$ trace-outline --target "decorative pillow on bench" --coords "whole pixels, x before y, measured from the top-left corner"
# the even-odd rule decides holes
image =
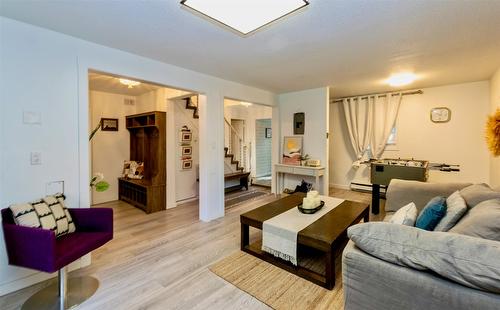
[[[462,235],[444,232],[430,232],[412,227],[381,222],[372,222],[352,226],[348,230],[348,235],[358,248],[371,255],[388,262],[398,265],[420,270],[430,270],[444,277],[470,287],[496,293],[500,293],[500,252],[500,242]]]
[[[70,213],[64,205],[64,195],[60,194],[57,194],[53,196],[48,196],[40,200],[30,203],[19,204],[11,205],[10,208],[13,213],[14,220],[17,225],[28,227],[32,227],[45,229],[53,231],[57,237],[70,233],[75,232],[75,226],[72,220]]]

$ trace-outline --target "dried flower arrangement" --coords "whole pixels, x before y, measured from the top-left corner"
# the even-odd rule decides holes
[[[500,156],[500,108],[498,108],[494,114],[489,116],[486,126],[486,139],[488,147],[494,157]]]

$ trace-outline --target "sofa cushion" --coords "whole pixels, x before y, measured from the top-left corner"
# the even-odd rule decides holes
[[[469,208],[473,208],[474,207],[481,202],[492,199],[500,199],[500,192],[491,189],[488,185],[483,183],[484,184],[474,184],[460,190],[460,193],[466,202]]]
[[[430,232],[412,227],[381,222],[371,222],[352,226],[348,230],[348,236],[360,249],[369,254],[385,261],[402,266],[409,267],[419,270],[430,270],[444,277],[466,286],[495,293],[500,293],[500,246],[500,242],[445,232]]]
[[[447,208],[445,216],[442,218],[434,229],[434,231],[447,231],[451,229],[462,217],[467,211],[467,206],[465,201],[461,196],[459,191],[456,191],[446,199],[446,206]]]
[[[432,183],[406,180],[392,179],[387,189],[386,198],[385,211],[395,211],[411,202],[414,202],[419,212],[423,209],[430,199],[437,196],[442,196],[447,197],[456,191],[471,185],[471,183]]]
[[[446,214],[446,198],[438,196],[431,199],[427,204],[420,214],[418,215],[415,226],[422,229],[427,230],[434,230],[434,229],[440,221]]]
[[[483,238],[493,240],[500,241],[500,199],[493,199],[491,200],[483,201],[470,210],[450,231],[450,232],[462,234],[470,236]]]
[[[414,203],[412,202],[400,209],[396,212],[394,214],[390,219],[389,222],[391,223],[410,226],[415,226],[415,224],[417,216],[417,209]]]

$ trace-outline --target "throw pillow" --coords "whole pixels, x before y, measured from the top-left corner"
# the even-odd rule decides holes
[[[57,229],[56,232],[56,237],[59,237],[68,233],[69,231],[69,222],[64,209],[59,200],[54,196],[46,196],[43,200],[49,207],[51,211],[56,222]]]
[[[76,231],[76,227],[73,221],[70,213],[66,205],[65,200],[65,195],[61,193],[58,193],[53,196],[59,201],[65,212],[67,220],[68,220],[68,233],[72,233]]]
[[[17,225],[29,227],[33,227],[45,229],[54,231],[55,234],[57,230],[57,225],[54,217],[51,210],[47,204],[44,201],[40,200],[27,204],[23,204],[11,205],[10,208],[13,213],[14,220]]]
[[[415,226],[415,224],[418,212],[415,203],[412,202],[401,208],[396,212],[394,214],[389,221],[391,223],[409,226]]]
[[[419,215],[416,221],[416,227],[426,230],[432,230],[436,227],[439,222],[446,214],[446,198],[438,196],[431,199],[427,204]]]
[[[348,230],[348,235],[358,248],[375,257],[394,264],[419,270],[430,270],[444,277],[466,286],[495,293],[500,293],[500,258],[500,242],[443,232],[430,232],[402,225],[397,225],[381,222],[371,222],[352,226]]]
[[[476,237],[493,240],[500,241],[500,199],[493,199],[491,200],[483,201],[470,210],[449,232],[451,232]]]
[[[434,229],[434,231],[447,231],[451,229],[462,217],[467,211],[467,206],[465,201],[461,195],[459,191],[456,191],[446,199],[446,206],[447,208],[445,216],[442,218]]]
[[[461,190],[460,189],[460,193],[466,202],[468,207],[472,208],[481,202],[492,199],[500,199],[500,192],[492,190],[488,185],[483,183],[484,184],[477,184],[471,185]]]

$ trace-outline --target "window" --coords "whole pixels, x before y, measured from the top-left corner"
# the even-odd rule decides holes
[[[393,127],[386,143],[386,145],[396,145],[397,139],[397,131],[396,127]]]

